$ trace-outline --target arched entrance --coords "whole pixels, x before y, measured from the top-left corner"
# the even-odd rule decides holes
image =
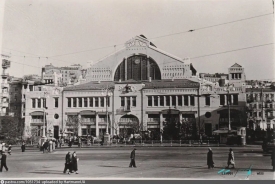
[[[131,79],[138,81],[143,80],[149,80],[149,76],[153,80],[161,80],[161,73],[159,67],[155,61],[151,58],[147,59],[147,56],[143,55],[136,55],[134,56],[129,57],[126,61],[125,58],[117,68],[114,77],[114,81],[119,81],[119,80],[123,81]]]
[[[122,138],[126,138],[130,137],[131,134],[135,134],[139,132],[140,128],[139,125],[139,121],[137,117],[133,115],[125,115],[121,117],[119,121],[119,136]]]

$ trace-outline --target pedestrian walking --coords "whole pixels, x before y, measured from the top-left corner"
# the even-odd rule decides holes
[[[273,169],[273,172],[275,172],[275,149],[274,147],[271,155]]]
[[[6,151],[6,147],[5,143],[2,143],[2,152],[5,152]]]
[[[78,163],[79,159],[76,155],[76,153],[75,151],[72,155],[72,171],[75,171],[76,174],[78,174],[78,171],[77,173],[78,169]]]
[[[81,138],[80,136],[78,139],[78,147],[81,148],[82,146],[81,147],[82,143]]]
[[[71,162],[71,156],[69,151],[66,155],[65,160],[65,167],[63,173],[64,173],[68,172],[66,171],[69,170],[68,173],[69,175],[72,171]]]
[[[1,173],[4,166],[6,170],[7,172],[8,170],[8,166],[7,168],[6,161],[7,157],[4,151],[2,154],[1,160],[1,164],[0,171]]]
[[[11,145],[9,145],[8,150],[9,155],[11,155]]]
[[[235,163],[233,150],[230,148],[228,156],[228,160],[227,164],[228,166],[227,167],[228,169],[230,165],[233,165],[232,169],[233,168],[235,168]]]
[[[214,168],[213,155],[212,149],[210,147],[209,150],[207,154],[207,161],[208,169],[213,168]]]
[[[53,149],[52,145],[53,147],[53,143],[51,139],[49,142],[49,150],[51,153]]]
[[[134,148],[133,151],[132,151],[130,156],[131,160],[129,167],[135,167],[136,169],[135,158],[135,152],[136,148]]]
[[[23,141],[21,148],[22,152],[25,152],[25,143]]]
[[[43,153],[45,153],[45,151],[48,151],[48,143],[49,145],[48,141],[47,141],[43,143]]]

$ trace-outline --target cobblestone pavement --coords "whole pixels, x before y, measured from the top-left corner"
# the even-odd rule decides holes
[[[229,147],[213,147],[213,157],[215,164],[215,169],[208,169],[206,163],[206,158],[208,150],[207,147],[136,147],[136,162],[137,168],[129,168],[130,157],[130,153],[133,147],[127,146],[125,147],[103,147],[81,148],[74,147],[72,148],[60,148],[51,153],[42,153],[36,148],[27,148],[26,152],[22,153],[18,148],[13,148],[11,157],[8,154],[7,163],[9,170],[7,173],[4,168],[0,175],[1,179],[7,178],[22,179],[30,178],[35,179],[101,179],[105,178],[110,179],[131,179],[136,178],[145,179],[149,178],[156,179],[164,178],[171,179],[175,178],[182,179],[196,179],[203,180],[207,179],[220,180],[270,180],[274,179],[274,173],[270,171],[272,170],[270,154],[262,154],[261,146],[239,147],[233,147],[236,164],[236,168],[231,170],[225,175],[217,173],[226,167],[228,153]],[[79,174],[63,174],[65,155],[69,151],[71,152],[76,151],[79,158]],[[252,173],[247,178],[247,172],[240,171],[243,169],[248,169],[251,165]]]

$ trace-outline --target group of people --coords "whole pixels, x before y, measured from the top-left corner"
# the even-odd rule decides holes
[[[46,141],[42,143],[42,148],[44,154],[46,152],[44,151],[51,152],[58,147],[58,141],[54,139],[55,140],[46,140]]]
[[[69,151],[66,155],[65,160],[65,167],[63,172],[65,175],[66,171],[68,174],[75,172],[77,175],[78,173],[78,163],[79,159],[76,155],[76,152],[73,152],[72,156]],[[67,171],[68,169],[68,173]]]
[[[212,169],[214,168],[213,153],[211,148],[209,148],[209,150],[207,154],[207,161],[208,169],[212,168]],[[229,151],[227,165],[227,167],[228,169],[230,165],[233,165],[232,169],[233,168],[235,168],[235,163],[233,150],[230,147]]]

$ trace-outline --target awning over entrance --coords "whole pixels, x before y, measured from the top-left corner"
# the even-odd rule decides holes
[[[69,115],[78,115],[78,113],[76,112],[67,112],[64,114]]]
[[[162,112],[156,111],[146,111],[146,114],[160,114]]]
[[[97,112],[98,115],[106,115],[106,112]],[[109,115],[113,113],[112,112],[108,112]]]
[[[29,114],[32,116],[36,116],[34,115],[39,116],[43,116],[44,114],[44,112],[42,111],[36,111]],[[45,114],[47,114],[46,112]]]
[[[82,111],[81,110],[80,115],[95,115],[97,113],[95,111],[91,111],[87,110],[86,111]]]
[[[182,111],[179,113],[184,114],[196,114],[198,112],[196,111]]]
[[[169,110],[171,113],[172,114],[179,114],[180,111],[175,109],[165,109],[167,110],[162,110],[161,113],[164,114],[169,114]]]

